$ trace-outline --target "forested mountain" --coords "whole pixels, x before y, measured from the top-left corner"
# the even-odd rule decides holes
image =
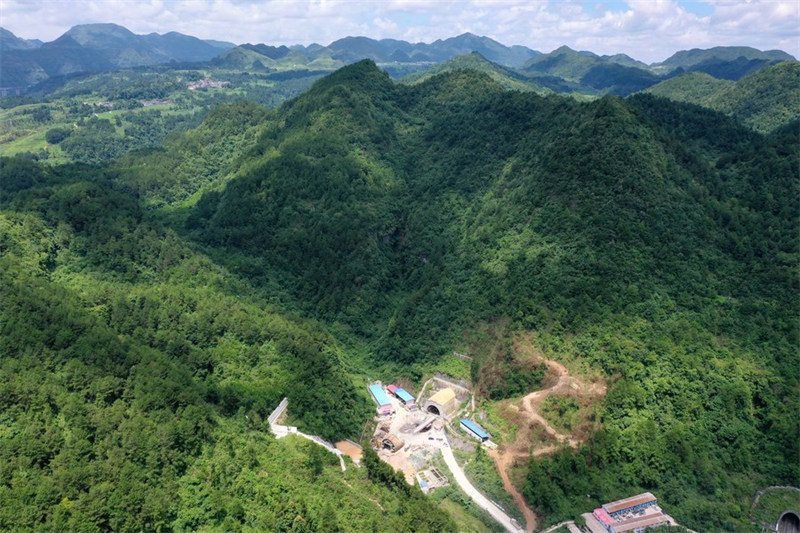
[[[420,83],[434,76],[447,72],[459,70],[469,70],[484,73],[508,90],[533,91],[543,94],[554,92],[548,85],[554,83],[558,89],[563,89],[558,92],[567,92],[568,82],[558,78],[542,76],[537,78],[525,76],[516,71],[490,61],[478,53],[474,52],[470,54],[463,55],[441,63],[427,69],[406,75],[400,81],[407,83]]]
[[[417,66],[412,70],[451,60],[458,56],[475,53],[505,67],[518,67],[539,53],[522,46],[505,46],[489,38],[466,33],[459,36],[430,43],[414,43],[393,39],[376,40],[366,37],[346,37],[335,41],[326,46],[314,44],[308,46],[296,45],[290,47],[244,44],[219,57],[214,63],[220,65],[247,68],[267,68],[276,69],[298,68],[317,69],[322,68],[333,69],[364,59],[370,59],[389,68],[405,64]]]
[[[640,61],[636,60],[625,54],[620,53],[618,54],[610,55],[606,55],[600,56],[601,59],[624,66],[629,67],[633,67],[645,69],[649,68],[648,65]]]
[[[659,71],[675,71],[679,72],[696,71],[704,72],[717,78],[735,80],[770,65],[783,61],[794,60],[794,57],[780,50],[761,51],[750,47],[726,46],[728,47],[715,47],[708,49],[695,49],[680,51],[664,61],[650,66]]]
[[[558,96],[506,90],[488,74],[456,69],[411,85],[395,83],[371,61],[360,61],[317,81],[308,92],[272,111],[241,101],[210,113],[200,127],[153,149],[102,165],[45,167],[19,158],[2,160],[0,306],[2,433],[0,439],[0,527],[7,529],[255,529],[362,530],[386,525],[411,531],[445,531],[453,525],[416,492],[387,480],[388,473],[348,469],[346,491],[337,471],[311,450],[266,437],[264,418],[279,397],[288,394],[297,425],[330,438],[359,435],[370,409],[357,383],[384,368],[418,380],[420,365],[437,360],[479,323],[507,323],[505,334],[528,333],[544,355],[590,367],[607,378],[609,388],[586,446],[531,460],[523,492],[546,522],[555,522],[640,489],[653,490],[682,524],[703,531],[748,527],[748,498],[765,485],[799,483],[797,434],[800,429],[797,275],[800,208],[797,127],[760,135],[718,112],[647,95],[582,102]],[[501,382],[524,370],[509,352],[495,370]],[[319,503],[333,494],[340,503],[332,507]]]
[[[555,76],[582,86],[580,92],[626,95],[645,89],[666,79],[687,72],[703,72],[717,79],[736,80],[769,66],[795,59],[790,55],[778,50],[763,52],[753,48],[743,47],[717,47],[706,50],[696,49],[678,52],[663,62],[647,65],[622,54],[610,56],[598,56],[590,52],[573,50],[563,45],[554,51],[531,58],[521,69],[523,73]]]
[[[692,103],[715,109],[731,116],[760,132],[767,133],[785,126],[800,117],[800,61],[785,61],[756,72],[736,82],[719,80],[703,74],[691,73],[668,80],[648,89],[647,92],[679,101]]]
[[[613,56],[601,57],[591,53],[574,51],[565,45],[549,53],[537,56],[531,59],[522,67],[521,72],[531,75],[544,75],[556,77],[581,85],[585,92],[592,93],[627,95],[646,88],[658,82],[660,78],[648,70],[639,66],[631,66],[632,60],[628,57]]]
[[[171,32],[161,35],[154,33],[147,35],[137,35],[117,24],[87,24],[73,27],[57,39],[37,47],[8,49],[0,59],[0,87],[27,87],[53,76],[59,76],[80,72],[106,71],[119,68],[167,63],[171,61],[188,62],[207,61],[234,45],[229,43],[209,42],[175,32]]]
[[[330,50],[320,47],[311,46],[307,48],[300,46],[290,48],[285,46],[276,47],[260,44],[256,45],[244,44],[225,52],[213,60],[212,64],[218,67],[260,71],[289,70],[310,70],[323,69],[330,71],[345,65],[345,61],[333,57],[334,53]]]
[[[460,55],[476,52],[493,62],[509,67],[518,67],[540,53],[523,46],[506,46],[485,36],[478,36],[471,33],[465,33],[458,36],[429,43],[411,43],[399,40],[385,39],[378,41],[364,37],[348,37],[335,41],[326,47],[335,52],[335,57],[349,63],[363,59],[371,59],[377,62],[425,62],[436,63],[448,60]]]
[[[0,28],[0,51],[16,50],[20,50],[37,48],[43,44],[39,39],[29,40],[23,39],[18,37],[11,32],[3,28]]]
[[[729,80],[724,80],[716,78],[703,72],[696,71],[683,74],[665,80],[653,86],[648,88],[645,92],[661,97],[668,98],[677,101],[699,104],[700,105],[710,97],[721,89],[735,83]]]
[[[0,414],[0,528],[4,530],[132,531],[252,528],[267,531],[362,531],[385,527],[414,531],[453,531],[448,517],[379,462],[342,473],[335,458],[317,446],[290,439],[277,441],[268,433],[265,418],[285,394],[292,404],[290,421],[328,438],[346,435],[356,438],[370,411],[365,397],[357,393],[342,360],[343,346],[320,327],[278,309],[171,230],[149,216],[111,169],[76,166],[44,168],[23,160],[0,160]]]
[[[445,353],[451,338],[478,321],[510,316],[517,328],[539,332],[543,350],[584,360],[615,377],[603,413],[603,428],[586,450],[540,462],[532,472],[528,492],[538,509],[554,518],[568,515],[588,492],[599,501],[630,492],[632,486],[658,490],[683,522],[703,530],[746,519],[730,503],[768,480],[796,481],[796,370],[797,282],[791,271],[798,257],[794,232],[798,219],[797,191],[796,131],[763,139],[719,114],[643,96],[627,102],[611,97],[587,104],[504,91],[486,76],[453,71],[409,88],[395,85],[371,63],[359,63],[328,77],[266,121],[262,135],[231,180],[219,181],[182,215],[189,237],[218,252],[217,258],[256,285],[286,288],[283,297],[319,319],[347,324],[356,337],[368,340],[378,360],[409,364]],[[142,168],[162,167],[163,155]]]

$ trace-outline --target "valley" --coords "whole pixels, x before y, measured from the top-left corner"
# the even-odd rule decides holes
[[[0,102],[0,530],[19,530],[516,531],[581,526],[581,515],[636,494],[653,494],[672,521],[697,531],[759,531],[780,506],[793,506],[792,491],[767,490],[758,507],[752,501],[764,487],[798,485],[800,306],[798,302],[800,137],[797,62],[781,53],[734,47],[680,52],[658,64],[561,48],[545,54],[469,34],[430,43],[347,38],[322,46],[237,45],[190,41],[207,55],[166,63],[149,47],[178,37],[113,34],[139,46],[141,63],[124,65],[113,47],[92,44],[102,28],[73,30],[69,49],[87,61],[101,48],[105,62],[93,71],[52,74]],[[61,43],[18,43],[18,59],[58,49]],[[394,415],[379,415],[372,384],[386,393]],[[290,406],[280,419],[271,415],[284,398]],[[429,417],[429,433],[415,431]]]

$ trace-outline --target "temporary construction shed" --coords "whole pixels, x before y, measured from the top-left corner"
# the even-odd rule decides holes
[[[489,439],[490,435],[482,428],[477,424],[467,419],[461,419],[460,422],[463,429],[469,434],[475,438],[483,442]]]
[[[382,415],[391,414],[393,410],[389,397],[386,394],[380,384],[373,384],[368,387],[373,398],[378,405],[377,412]]]
[[[400,400],[408,409],[412,411],[417,409],[418,407],[415,402],[415,398],[409,393],[405,390],[395,385],[387,385],[387,390]]]

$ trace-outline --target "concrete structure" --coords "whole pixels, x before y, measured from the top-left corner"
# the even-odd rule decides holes
[[[286,410],[288,406],[288,398],[284,397],[282,401],[279,404],[268,417],[268,423],[273,424],[283,415]]]
[[[797,512],[792,510],[788,510],[782,513],[777,523],[776,530],[779,533],[800,533],[800,514]]]
[[[425,410],[435,415],[449,417],[457,410],[459,403],[454,392],[451,388],[443,388],[430,397],[425,403]]]
[[[388,397],[380,384],[373,384],[368,387],[374,400],[378,405],[377,412],[381,415],[393,414],[394,410]]]
[[[471,436],[483,442],[489,439],[490,435],[477,424],[467,419],[461,419],[460,422],[462,428]]]
[[[413,433],[418,434],[428,430],[432,427],[434,423],[437,419],[435,415],[430,415],[422,420],[412,431]]]
[[[328,442],[318,436],[306,434],[299,431],[297,427],[281,425],[276,423],[277,419],[284,413],[288,405],[288,399],[284,398],[268,418],[271,431],[277,439],[283,438],[289,435],[295,435],[311,441],[323,447],[338,457],[342,471],[346,471],[346,466],[343,457],[343,453]]]

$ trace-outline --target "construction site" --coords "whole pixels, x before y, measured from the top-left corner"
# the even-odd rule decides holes
[[[436,374],[425,382],[416,396],[397,384],[385,385],[379,381],[368,384],[368,391],[375,404],[374,430],[368,440],[381,459],[403,474],[409,484],[418,485],[425,494],[450,485],[455,485],[506,530],[517,533],[536,530],[537,518],[510,479],[509,473],[516,465],[517,460],[548,453],[562,446],[577,447],[581,441],[580,433],[563,434],[539,413],[543,402],[550,397],[580,397],[593,402],[605,393],[604,384],[597,382],[588,384],[570,376],[566,368],[555,361],[545,360],[552,377],[550,386],[526,395],[520,400],[499,403],[500,407],[527,421],[516,433],[515,438],[498,446],[491,440],[492,436],[480,423],[487,417],[484,411],[476,412],[474,395],[469,383],[441,374]],[[584,524],[579,528],[572,520],[558,525],[572,532],[609,533],[638,532],[663,525],[675,525],[675,520],[661,511],[653,494],[645,493],[604,505],[593,512],[582,515]],[[507,503],[518,508],[525,523],[521,524],[502,506],[474,487],[455,457],[454,449],[461,452],[461,460],[473,456],[478,447],[483,447],[494,461],[504,489],[513,499]],[[346,469],[345,455],[350,458],[355,466],[359,466],[362,454],[361,446],[348,439],[331,444],[316,436],[303,434],[296,427],[281,425],[279,420],[284,418],[288,402],[285,398],[269,418],[271,430],[279,438],[292,434],[312,441],[338,456],[342,470]],[[545,440],[537,445],[533,433],[544,435]],[[367,438],[361,436],[365,446]]]
[[[386,386],[380,383],[370,385],[369,390],[376,405],[376,428],[370,442],[383,460],[404,474],[409,483],[416,483],[427,491],[448,483],[446,477],[439,472],[431,472],[430,466],[433,458],[442,447],[450,445],[445,434],[445,428],[456,416],[463,406],[468,405],[472,398],[470,390],[463,385],[442,377],[434,377],[426,383],[416,398],[404,389],[393,384]]]
[[[416,397],[394,384],[386,386],[379,382],[369,385],[369,391],[376,404],[376,427],[370,441],[381,459],[403,474],[408,484],[417,484],[426,493],[454,483],[470,498],[508,531],[521,532],[525,529],[499,505],[473,486],[454,457],[453,448],[473,453],[479,445],[491,450],[496,446],[491,442],[489,433],[470,417],[474,410],[474,397],[468,384],[443,375],[436,375],[425,382]],[[440,459],[444,461],[447,471],[438,468]]]

